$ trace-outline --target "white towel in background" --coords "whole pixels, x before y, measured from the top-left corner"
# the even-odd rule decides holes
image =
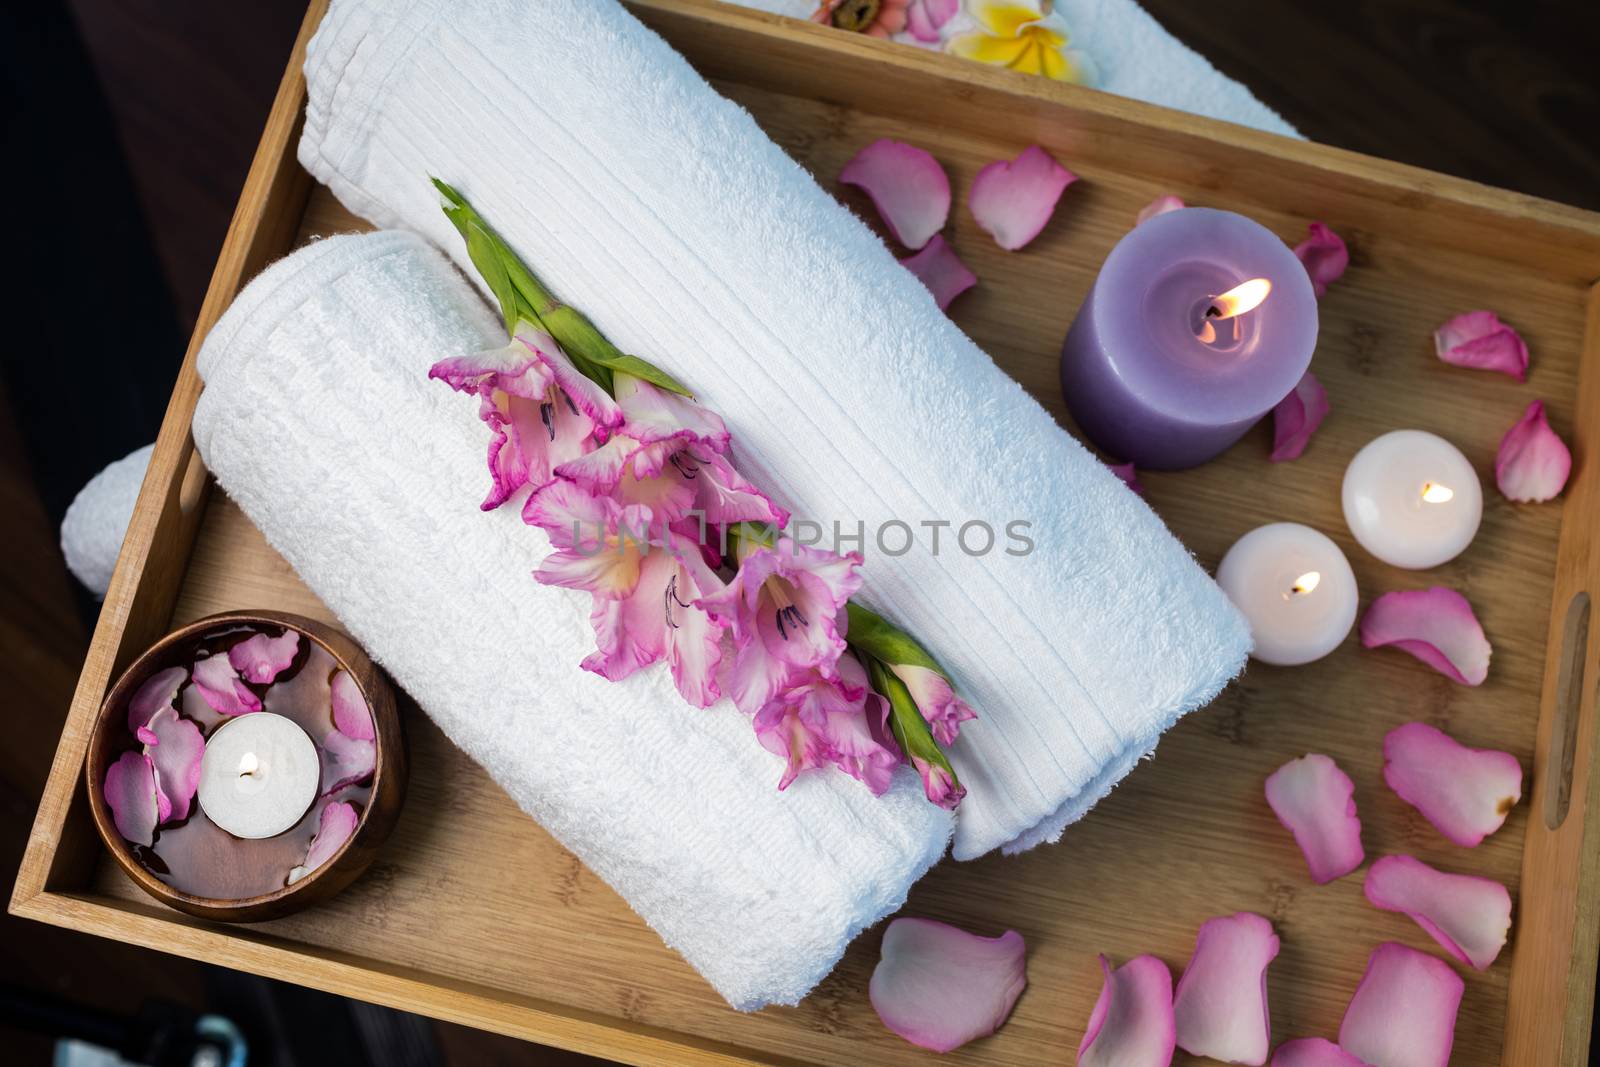
[[[89,481],[73,500],[61,522],[60,542],[66,564],[75,577],[99,599],[104,600],[154,447],[151,443],[110,464]]]
[[[779,794],[782,761],[758,745],[748,720],[727,702],[701,711],[684,704],[663,667],[611,684],[577,666],[593,644],[587,597],[535,583],[530,572],[549,547],[543,533],[521,523],[519,501],[482,513],[484,432],[473,401],[426,377],[435,359],[503,343],[504,332],[477,295],[440,254],[409,233],[386,233],[325,239],[272,266],[245,289],[210,334],[197,360],[205,385],[192,422],[196,445],[218,481],[347,629],[441,727],[527,811],[612,887],[737,1009],[795,1003],[830,970],[855,934],[900,906],[909,887],[944,851],[951,817],[923,800],[916,776],[907,768],[881,799],[841,773],[810,773]]]
[[[942,551],[891,556],[868,543],[862,599],[914,632],[947,667],[982,718],[965,726],[951,756],[969,793],[958,814],[954,853],[959,859],[1053,840],[1115,785],[1181,715],[1209,701],[1243,665],[1249,642],[1246,624],[1158,518],[951,323],[884,245],[763,134],[750,115],[714,92],[678,54],[611,0],[335,0],[306,59],[309,97],[299,160],[349,208],[381,225],[417,229],[464,263],[465,251],[426,178],[433,174],[457,185],[561,298],[583,309],[613,341],[664,366],[728,421],[743,473],[800,516],[848,531],[936,521],[1031,522],[1032,553],[965,555],[946,533]],[[481,480],[480,442],[455,458],[463,481]]]
[[[1244,85],[1220,73],[1207,59],[1171,34],[1135,0],[1055,0],[1053,11],[1060,15],[1070,32],[1068,47],[1086,57],[1095,75],[1090,85],[1106,92],[1288,136],[1300,136],[1293,126],[1254,96]],[[817,0],[729,0],[737,5],[807,20],[819,5]],[[925,44],[906,32],[895,35],[900,43],[938,49],[944,42],[977,26],[964,8],[941,29],[941,42]]]

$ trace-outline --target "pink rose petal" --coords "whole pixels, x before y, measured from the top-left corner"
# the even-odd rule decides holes
[[[1131,490],[1141,496],[1145,493],[1142,484],[1138,479],[1135,464],[1131,463],[1115,464],[1108,462],[1105,466]]]
[[[956,297],[977,283],[977,277],[958,257],[941,235],[935,234],[922,250],[899,261],[917,277],[932,294],[941,310],[945,310]]]
[[[374,741],[349,737],[336,729],[324,735],[319,745],[321,767],[320,794],[327,795],[345,786],[364,780],[375,770],[376,746]]]
[[[1164,195],[1157,198],[1140,210],[1136,217],[1135,226],[1142,224],[1160,215],[1173,211],[1183,209],[1186,205],[1182,199],[1173,195]]]
[[[1503,437],[1498,450],[1495,469],[1497,486],[1507,499],[1518,502],[1543,502],[1554,498],[1561,492],[1570,474],[1572,463],[1571,451],[1549,425],[1542,400],[1531,402],[1520,419]]]
[[[1279,940],[1268,920],[1253,913],[1244,912],[1207,920],[1198,931],[1195,950],[1176,988],[1173,1005],[1177,1045],[1192,1054],[1240,1064],[1265,1065],[1270,1047],[1270,1017],[1267,1006],[1266,969],[1279,952]]]
[[[1525,381],[1530,358],[1526,344],[1515,330],[1501,322],[1493,312],[1481,310],[1466,313],[1449,320],[1434,332],[1437,358],[1453,365],[1501,372]]]
[[[259,711],[262,705],[259,699],[244,683],[226,655],[215,654],[197,661],[193,669],[193,681],[209,705],[217,712],[230,716]]]
[[[840,182],[860,187],[872,200],[883,220],[900,243],[913,250],[921,249],[946,224],[951,204],[951,191],[947,175],[935,158],[922,149],[891,139],[880,139],[858,152],[840,172]]]
[[[907,29],[914,38],[925,43],[935,43],[941,40],[940,30],[960,9],[960,0],[911,0],[907,12]]]
[[[1367,898],[1377,908],[1407,914],[1455,958],[1481,971],[1489,968],[1505,944],[1511,924],[1512,901],[1504,885],[1483,877],[1441,872],[1406,854],[1380,858],[1368,872],[1363,889]]]
[[[359,814],[353,805],[345,802],[332,802],[324,806],[320,814],[318,829],[310,844],[306,858],[303,864],[292,869],[288,879],[289,884],[293,884],[326,863],[338,852],[354,833],[359,823]]]
[[[869,996],[875,1011],[890,1030],[913,1044],[943,1053],[994,1032],[1005,1021],[1026,984],[1025,944],[1020,934],[1010,930],[996,938],[981,937],[940,922],[914,918],[897,918],[890,923],[883,938],[880,960],[869,981]]]
[[[1473,847],[1499,828],[1522,795],[1522,769],[1516,758],[1506,752],[1468,748],[1429,724],[1414,721],[1389,731],[1383,743],[1385,781],[1401,798],[1418,809],[1445,837],[1459,845]]]
[[[153,766],[161,822],[181,821],[189,816],[191,804],[198,786],[205,741],[197,726],[179,715],[175,708],[161,708],[151,719],[146,729],[150,735],[144,750]]]
[[[1458,593],[1441,587],[1433,587],[1424,591],[1397,591],[1383,594],[1369,608],[1359,624],[1363,646],[1369,649],[1392,645],[1409,653],[1459,683],[1472,686],[1481,685],[1486,678],[1492,649],[1468,601]]]
[[[1105,955],[1098,957],[1105,978],[1077,1053],[1077,1067],[1168,1067],[1175,1048],[1171,976],[1167,965],[1157,957],[1142,954],[1114,970]]]
[[[353,739],[374,741],[376,736],[371,711],[358,685],[348,672],[339,669],[333,676],[330,683],[332,712],[335,725],[339,732]]]
[[[1296,459],[1302,454],[1310,439],[1330,410],[1326,392],[1314,374],[1308,370],[1290,393],[1273,410],[1274,439],[1273,448],[1269,456],[1270,462],[1282,462]]]
[[[1077,176],[1059,164],[1041,147],[1034,145],[1024,150],[1014,161],[995,161],[981,169],[974,179],[969,195],[969,209],[980,227],[993,236],[998,246],[1010,251],[1018,250],[1034,239],[1049,221],[1064,189],[1077,180]]]
[[[1312,222],[1307,238],[1292,249],[1305,267],[1311,280],[1315,295],[1319,298],[1323,296],[1328,285],[1342,277],[1348,267],[1349,255],[1344,241],[1323,222]]]
[[[1456,1017],[1464,987],[1464,982],[1445,961],[1392,941],[1374,949],[1364,975],[1346,1011],[1339,1033],[1339,1046],[1362,1061],[1384,1067],[1448,1067]]]
[[[141,685],[129,702],[128,713],[128,727],[142,742],[151,743],[155,737],[145,728],[151,719],[160,709],[172,707],[177,694],[188,677],[188,671],[182,667],[170,667],[154,675]]]
[[[1271,1063],[1271,1067],[1370,1067],[1366,1063],[1333,1043],[1322,1038],[1304,1038],[1286,1042],[1275,1051]]]
[[[153,766],[150,759],[140,752],[125,752],[107,770],[104,783],[104,797],[112,812],[114,824],[122,837],[133,843],[148,846],[153,844],[159,813]]]
[[[1364,859],[1360,823],[1353,798],[1354,784],[1330,757],[1319,754],[1310,754],[1285,764],[1266,779],[1265,787],[1266,799],[1281,823],[1290,830],[1306,859],[1314,882],[1323,884],[1343,876],[1358,868]]]
[[[275,638],[263,633],[257,633],[233,646],[228,653],[228,662],[246,681],[261,684],[269,684],[284,670],[290,666],[299,648],[299,634],[287,628],[283,634]]]

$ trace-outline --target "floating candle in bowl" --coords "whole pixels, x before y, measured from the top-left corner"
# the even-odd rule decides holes
[[[1256,222],[1231,212],[1187,207],[1151,218],[1130,231],[1112,250],[1064,342],[1060,369],[1064,400],[1081,430],[1103,451],[1144,468],[1177,469],[1204,463],[1226,449],[1295,388],[1309,365],[1319,328],[1316,299],[1306,270],[1285,243]]]
[[[367,868],[395,821],[405,791],[406,753],[392,691],[370,660],[350,638],[313,620],[276,613],[214,615],[169,634],[133,663],[107,694],[91,736],[85,771],[92,815],[104,841],[124,870],[145,890],[171,906],[209,918],[245,922],[277,917],[340,890]]]
[[[1256,528],[1243,536],[1225,553],[1216,573],[1218,584],[1251,624],[1254,659],[1273,665],[1298,665],[1319,659],[1335,649],[1348,635],[1357,617],[1358,595],[1355,577],[1345,556],[1332,540],[1310,527],[1295,523],[1276,523]]]
[[[307,733],[287,717],[265,712],[242,715],[219,726],[206,742],[197,794],[203,812],[220,828],[237,837],[249,839],[269,838],[289,829],[301,820],[317,795],[321,772],[317,749]]]
[[[1421,430],[1401,430],[1383,434],[1361,449],[1347,466],[1342,487],[1342,505],[1347,524],[1357,541],[1376,557],[1395,566],[1411,569],[1431,568],[1452,559],[1468,546],[1478,530],[1482,512],[1482,489],[1476,473],[1461,451],[1441,437]]]

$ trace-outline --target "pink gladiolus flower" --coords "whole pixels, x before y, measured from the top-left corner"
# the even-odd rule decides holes
[[[733,701],[747,714],[756,715],[774,699],[793,676],[794,669],[817,668],[825,678],[837,678],[836,665],[846,645],[838,617],[860,585],[861,554],[853,552],[842,556],[804,546],[786,537],[769,546],[757,546],[744,558],[733,580],[723,590],[695,602],[733,635],[736,652],[731,680]]]
[[[643,505],[622,505],[608,496],[597,496],[574,482],[557,479],[546,484],[529,498],[522,515],[525,521],[546,531],[556,550],[546,557],[534,575],[543,584],[583,590],[603,599],[629,596],[637,585],[641,559],[651,534],[652,512]]]
[[[832,764],[865,784],[875,796],[887,790],[900,760],[899,753],[882,743],[869,724],[867,673],[852,655],[841,655],[831,678],[816,667],[795,669],[778,690],[774,698],[753,717],[756,733],[764,747],[788,760],[778,789],[787,788],[801,771]]]
[[[1312,222],[1309,228],[1308,237],[1293,249],[1295,255],[1301,260],[1310,277],[1315,295],[1319,298],[1325,294],[1328,285],[1342,277],[1349,265],[1349,253],[1344,241],[1323,222]]]
[[[480,416],[493,432],[487,455],[493,485],[481,507],[492,511],[524,484],[539,488],[555,477],[555,468],[594,450],[609,431],[623,422],[623,412],[614,400],[596,383],[577,370],[550,335],[523,325],[505,347],[439,361],[430,369],[429,377],[442,380],[458,391],[476,394],[480,399]]]
[[[904,683],[922,715],[927,722],[936,741],[943,747],[954,743],[959,733],[960,723],[978,718],[972,708],[956,694],[948,678],[938,671],[927,667],[910,664],[887,664],[888,668]]]
[[[592,494],[608,494],[624,505],[647,505],[658,520],[671,523],[695,510],[703,513],[705,524],[719,526],[748,521],[784,526],[789,515],[747,481],[734,468],[725,455],[731,438],[721,418],[688,399],[631,376],[619,374],[615,379],[617,402],[625,420],[604,445],[556,468],[556,475],[576,482]]]
[[[947,810],[955,810],[966,794],[966,788],[959,785],[947,768],[912,755],[908,758],[922,780],[926,799],[930,802]]]

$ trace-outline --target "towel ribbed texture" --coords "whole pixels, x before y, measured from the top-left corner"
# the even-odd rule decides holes
[[[955,327],[877,238],[769,140],[745,111],[720,96],[672,49],[611,0],[336,0],[307,55],[309,98],[299,160],[349,208],[381,225],[416,229],[465,264],[465,246],[441,212],[428,174],[456,184],[561,298],[583,309],[619,346],[660,363],[727,419],[742,471],[800,516],[848,533],[864,521],[868,534],[863,601],[887,613],[930,646],[983,718],[966,726],[951,756],[969,793],[958,814],[953,854],[962,859],[1049,842],[1105,794],[1182,714],[1209,701],[1244,664],[1248,626],[1155,515]],[[1000,535],[994,551],[968,556],[952,536],[969,521],[988,522]],[[1003,530],[1014,519],[1031,522],[1032,553],[1009,556]],[[920,547],[894,557],[872,543],[881,528],[891,552],[904,540],[894,520],[922,534]],[[951,521],[936,555],[923,521]]]
[[[221,485],[352,634],[461,748],[480,763],[516,802],[611,886],[736,1008],[795,1003],[830,970],[856,933],[901,906],[909,886],[944,852],[951,817],[926,802],[909,768],[882,799],[842,774],[809,774],[780,794],[775,787],[783,764],[756,743],[749,721],[727,702],[699,711],[680,700],[664,667],[612,684],[577,667],[593,643],[586,597],[535,583],[529,572],[549,549],[544,534],[520,522],[519,499],[492,513],[481,512],[485,434],[472,401],[425,377],[435,359],[502,343],[505,333],[477,295],[442,256],[411,233],[386,233],[322,240],[274,265],[246,288],[208,337],[198,359],[205,386],[193,420],[194,441]],[[506,951],[537,952],[539,945],[507,943]]]

